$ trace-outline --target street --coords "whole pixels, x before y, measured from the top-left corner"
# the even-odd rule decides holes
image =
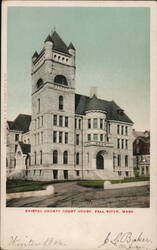
[[[59,183],[53,184],[55,191],[55,195],[50,195],[38,197],[30,197],[24,198],[14,199],[7,201],[7,207],[74,207],[78,208],[83,207],[87,207],[94,208],[98,207],[105,208],[142,208],[149,207],[149,197],[148,186],[137,187],[109,190],[97,189],[84,187],[77,185],[77,182],[68,182],[66,183]]]

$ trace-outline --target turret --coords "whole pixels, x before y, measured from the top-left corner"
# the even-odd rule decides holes
[[[70,55],[72,55],[71,61],[72,65],[75,65],[75,56],[76,52],[75,48],[71,42],[68,47],[68,51]]]
[[[36,50],[32,57],[32,61],[34,62],[38,57],[38,54]]]

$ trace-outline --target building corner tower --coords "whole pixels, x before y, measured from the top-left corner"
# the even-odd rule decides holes
[[[67,47],[55,30],[53,33],[46,38],[43,48],[40,53],[35,52],[32,58],[32,112],[31,135],[31,167],[27,174],[28,179],[44,180],[67,179],[71,179],[74,174],[74,133],[75,135],[74,127],[75,105],[75,48],[71,42]]]

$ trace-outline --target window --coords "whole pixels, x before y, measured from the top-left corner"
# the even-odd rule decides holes
[[[37,122],[35,118],[35,130],[37,127]]]
[[[100,119],[100,129],[103,129],[103,119]]]
[[[41,116],[41,126],[43,126],[43,116]]]
[[[39,133],[37,134],[38,138],[38,145],[40,142],[40,134]]]
[[[125,143],[125,148],[128,149],[128,140],[126,138]]]
[[[91,119],[88,119],[88,129],[92,128],[91,127]]]
[[[65,127],[68,127],[68,117],[65,117]]]
[[[59,110],[63,110],[63,96],[59,96]]]
[[[108,125],[108,132],[110,135],[111,126],[109,122]]]
[[[128,155],[125,155],[125,167],[128,167]]]
[[[53,170],[53,176],[54,180],[57,179],[58,179],[58,170]]]
[[[40,164],[42,164],[42,151],[40,151]]]
[[[37,121],[37,128],[41,127],[40,126],[40,119],[39,121],[40,118],[38,116]]]
[[[94,118],[93,121],[93,128],[97,128],[97,118]]]
[[[103,141],[103,134],[100,134],[100,141]]]
[[[16,167],[16,158],[14,158],[14,167]]]
[[[53,118],[53,125],[56,126],[57,126],[57,115],[54,115]]]
[[[76,134],[76,145],[79,145],[79,134]]]
[[[79,129],[81,129],[81,119],[79,119]]]
[[[63,117],[61,116],[59,116],[59,126],[62,127],[63,125]]]
[[[120,134],[120,125],[117,125],[117,134]]]
[[[57,131],[53,131],[53,142],[56,143],[57,141]]]
[[[98,134],[93,134],[93,140],[96,141],[98,140]]]
[[[75,129],[77,129],[77,119],[75,117]]]
[[[19,139],[19,134],[15,134],[15,141],[18,141]]]
[[[128,135],[128,127],[126,125],[125,130],[125,135]]]
[[[118,171],[118,175],[121,176],[122,174],[122,172],[120,171]]]
[[[77,152],[76,155],[76,165],[79,165],[79,152]]]
[[[68,144],[68,132],[65,132],[65,144]]]
[[[81,171],[77,170],[76,171],[76,176],[79,176],[81,174],[79,172]]]
[[[62,75],[58,75],[54,78],[54,82],[59,84],[67,86],[68,84],[66,77]],[[60,56],[57,58],[60,59]]]
[[[36,84],[37,89],[38,88],[42,86],[43,84],[43,80],[41,79],[39,79]]]
[[[68,164],[68,152],[66,151],[64,151],[63,156],[63,164]]]
[[[121,147],[123,150],[124,146],[124,139],[122,139],[121,142]]]
[[[59,143],[62,143],[62,138],[63,132],[59,132]]]
[[[57,164],[58,162],[58,151],[56,150],[54,151],[53,152],[53,164]]]
[[[91,141],[91,134],[88,134],[88,141]]]
[[[113,153],[113,169],[115,169],[115,165],[117,165],[115,163],[116,157],[115,153]]]
[[[118,159],[117,157],[118,163],[118,167],[121,166],[121,155],[118,155]]]
[[[36,152],[34,152],[34,165],[36,165]]]
[[[123,135],[124,131],[124,126],[121,126],[121,135]]]
[[[119,150],[120,146],[120,139],[117,139],[117,147]]]
[[[125,173],[128,178],[129,174],[127,170]]]
[[[41,144],[43,144],[43,132],[41,132]]]
[[[37,99],[37,113],[41,112],[40,111],[40,99],[41,98]]]
[[[41,177],[42,171],[42,170],[39,170],[39,174]]]
[[[36,134],[34,134],[34,143],[36,146]]]

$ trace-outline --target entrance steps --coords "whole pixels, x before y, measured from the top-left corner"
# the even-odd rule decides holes
[[[85,179],[98,180],[118,180],[122,178],[123,177],[118,176],[118,174],[114,172],[112,172],[107,169],[102,169],[104,170],[91,170],[85,174],[84,172],[84,177]]]

